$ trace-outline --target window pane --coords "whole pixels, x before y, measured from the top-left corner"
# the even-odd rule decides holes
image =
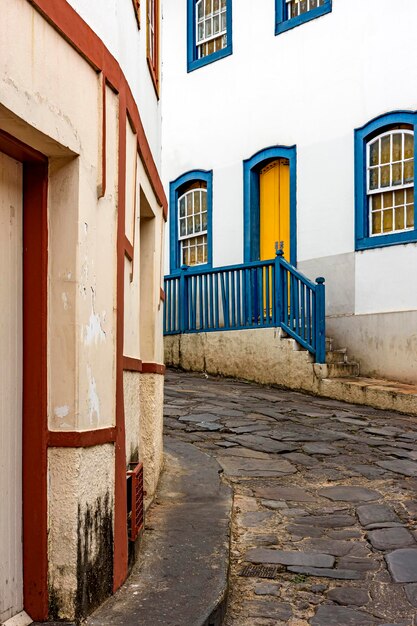
[[[398,185],[402,184],[402,164],[403,163],[399,162],[398,163],[394,163],[392,166],[392,185]]]
[[[187,234],[192,234],[193,232],[193,219],[192,217],[188,217],[187,220]]]
[[[379,186],[379,168],[373,168],[375,169],[371,169],[369,173],[370,177],[369,188],[372,190],[377,189]]]
[[[413,182],[414,178],[414,159],[407,161],[404,164],[404,183],[408,183]]]
[[[194,265],[196,264],[196,260],[195,247],[193,246],[190,250],[189,265]]]
[[[411,205],[407,205],[407,213],[406,224],[407,228],[411,228],[414,227],[414,206],[413,204]]]
[[[393,161],[400,161],[402,158],[402,135],[398,133],[393,135]]]
[[[381,138],[381,163],[389,163],[391,159],[390,148],[390,135],[386,136]]]
[[[213,33],[215,34],[219,33],[220,29],[219,16],[215,16],[213,19]]]
[[[199,21],[202,18],[204,14],[203,9],[203,0],[201,0],[197,5],[197,13]]]
[[[201,218],[199,214],[197,215],[195,215],[194,222],[194,232],[197,233],[201,231]]]
[[[207,230],[207,213],[205,212],[203,213],[202,214],[202,230]]]
[[[382,198],[381,194],[377,194],[372,196],[372,209],[375,210],[380,210],[382,206]]]
[[[381,181],[380,184],[381,187],[386,187],[390,186],[390,167],[389,165],[385,165],[380,168]]]
[[[405,140],[404,157],[405,159],[412,158],[414,155],[414,136],[411,134],[406,133],[408,134],[405,134]]]
[[[383,211],[383,232],[389,232],[393,230],[393,213],[392,209],[388,209]]]
[[[377,234],[381,233],[381,212],[377,212],[372,214],[372,234]]]
[[[211,13],[211,0],[205,0],[205,13],[206,15],[210,13]]]
[[[404,208],[402,207],[398,207],[400,208],[395,209],[395,228],[396,230],[400,230],[404,229]]]
[[[186,235],[186,223],[185,219],[181,219],[180,222],[180,235],[181,237]]]
[[[180,201],[180,217],[184,217],[185,215],[185,199],[183,196]]]
[[[383,204],[384,208],[391,207],[393,206],[393,193],[391,192],[387,192],[383,194]]]
[[[400,190],[395,192],[395,204],[396,206],[405,204],[404,203],[405,198],[405,194],[404,190]]]
[[[214,13],[219,12],[219,0],[214,0],[213,7],[213,11],[216,12]]]
[[[414,201],[414,189],[412,188],[410,188],[406,190],[406,195],[407,203],[415,202]]]
[[[379,140],[375,140],[370,146],[370,165],[373,166],[379,164]]]
[[[191,215],[192,213],[192,194],[190,193],[186,195],[187,209],[187,215]]]
[[[194,191],[194,212],[195,214],[200,212],[200,191],[196,191],[195,193]]]

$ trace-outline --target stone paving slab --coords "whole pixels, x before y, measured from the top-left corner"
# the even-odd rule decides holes
[[[233,488],[234,500],[232,522],[229,605],[224,626],[389,626],[417,626],[417,421],[415,417],[274,388],[268,388],[240,381],[169,371],[166,378],[167,433],[177,438],[183,437],[218,460],[223,470],[222,477]],[[198,423],[186,419],[208,413],[221,428],[218,432],[202,431]],[[248,565],[250,576],[243,574]],[[216,412],[216,405],[225,409]]]

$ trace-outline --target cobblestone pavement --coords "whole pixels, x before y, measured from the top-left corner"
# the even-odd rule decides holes
[[[166,377],[165,398],[165,434],[192,443],[216,458],[223,469],[224,478],[234,489],[234,499],[230,575],[231,586],[226,626],[268,626],[286,624],[290,626],[417,626],[417,418],[253,384],[169,370]]]

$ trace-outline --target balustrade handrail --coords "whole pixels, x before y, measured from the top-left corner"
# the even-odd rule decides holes
[[[211,268],[204,266],[183,266],[165,278],[164,334],[189,333],[267,327],[280,327],[314,355],[317,362],[325,363],[325,291],[324,278],[318,277],[314,283],[283,258],[283,253],[279,249],[274,260],[258,261],[241,264]]]

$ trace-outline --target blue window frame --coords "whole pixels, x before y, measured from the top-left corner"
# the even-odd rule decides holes
[[[232,54],[232,0],[187,0],[187,68],[189,72]]]
[[[355,250],[362,250],[417,241],[416,215],[414,200],[415,163],[414,159],[417,121],[417,112],[398,111],[382,115],[372,120],[362,127],[355,130]]]
[[[174,273],[179,270],[184,260],[189,262],[185,264],[197,264],[201,267],[212,267],[212,197],[213,193],[212,178],[212,171],[200,170],[192,170],[182,175],[170,184],[170,272]],[[204,257],[197,258],[199,253],[203,253]],[[191,260],[191,253],[196,256]]]
[[[332,11],[332,0],[275,0],[276,12],[276,16],[275,35],[281,33],[326,14]]]
[[[259,182],[260,170],[269,163],[279,158],[288,159],[290,172],[290,263],[295,266],[297,262],[296,233],[297,226],[296,217],[296,146],[287,147],[283,146],[274,146],[259,151],[243,162],[244,188],[244,263],[259,260],[260,254],[260,189]]]

